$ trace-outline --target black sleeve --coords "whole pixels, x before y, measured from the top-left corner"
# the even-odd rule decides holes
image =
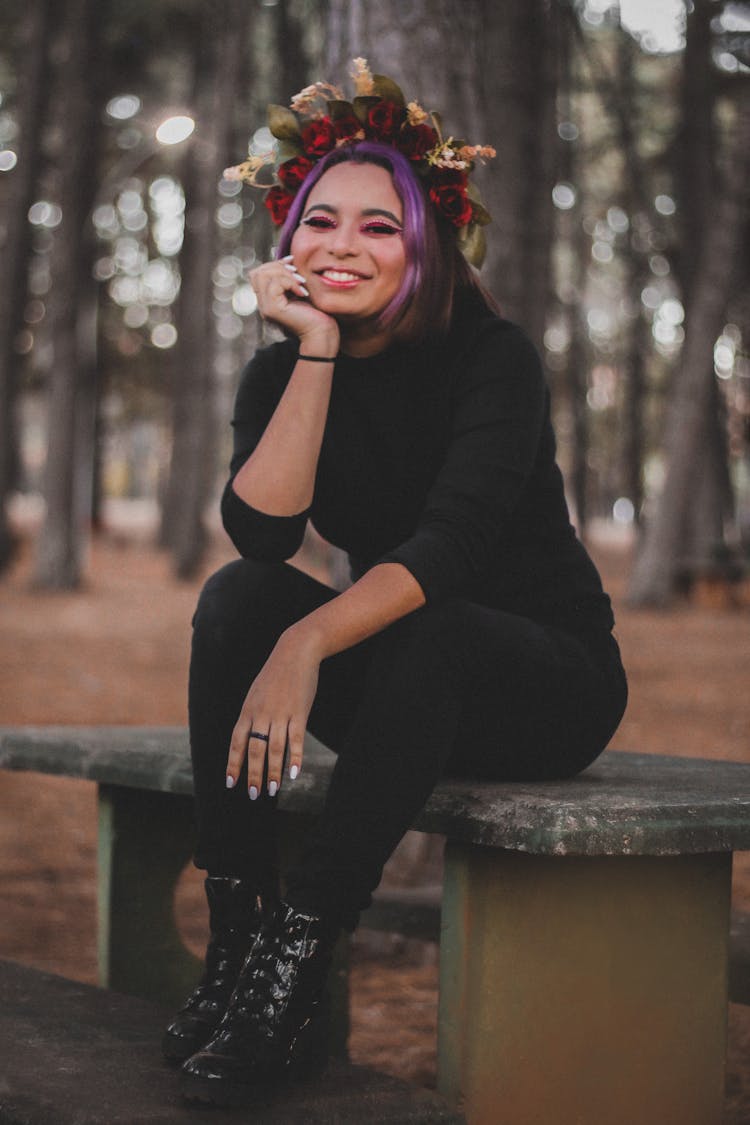
[[[308,513],[304,511],[289,517],[272,515],[254,508],[239,497],[232,488],[234,477],[256,447],[284,391],[291,369],[290,363],[285,362],[287,347],[282,344],[259,350],[243,371],[236,399],[232,424],[234,432],[233,453],[230,465],[230,477],[225,487],[221,502],[223,525],[241,556],[266,561],[280,561],[290,558],[298,550],[304,535]]]
[[[546,389],[540,361],[532,344],[520,329],[506,321],[494,320],[484,325],[464,356],[456,377],[451,436],[446,457],[431,489],[413,536],[377,560],[404,564],[420,584],[428,603],[468,591],[491,575],[494,560],[511,515],[515,509],[534,466],[546,408]]]

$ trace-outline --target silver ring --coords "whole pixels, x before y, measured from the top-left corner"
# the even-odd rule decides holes
[[[253,731],[251,731],[248,737],[250,739],[255,738],[267,743],[269,742],[269,735]]]

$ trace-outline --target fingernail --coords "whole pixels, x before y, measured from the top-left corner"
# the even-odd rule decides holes
[[[293,764],[290,768],[289,775],[293,781],[298,775],[299,769],[297,765]]]
[[[249,798],[252,800],[256,800],[258,796],[258,789],[254,785],[249,788]]]
[[[290,254],[280,259],[280,261],[285,262],[289,262],[293,260],[293,254]]]
[[[273,797],[276,795],[278,787],[276,781],[270,781],[268,787],[269,796]]]
[[[227,775],[226,780],[226,789],[232,789],[235,783],[234,779],[231,775]]]
[[[305,286],[304,284],[300,283],[299,286],[300,289],[305,296],[309,296],[309,292]]]

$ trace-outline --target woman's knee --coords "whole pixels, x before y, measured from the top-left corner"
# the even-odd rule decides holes
[[[253,607],[267,603],[269,587],[277,581],[275,573],[286,565],[246,559],[238,559],[224,566],[208,578],[201,592],[193,618],[194,635],[220,642],[240,628],[246,628],[254,616]]]

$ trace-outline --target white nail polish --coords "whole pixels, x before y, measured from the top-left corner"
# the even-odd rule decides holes
[[[305,286],[301,282],[300,285],[300,289],[305,296],[309,296],[309,292]]]
[[[276,795],[278,787],[276,781],[270,781],[268,787],[269,796],[273,797]]]
[[[249,798],[253,801],[257,799],[258,795],[258,789],[254,786],[250,786],[249,791]]]
[[[297,273],[296,268],[292,263],[284,262],[284,268],[291,272],[296,276],[298,276]]]
[[[233,778],[231,775],[227,775],[226,780],[226,789],[232,789],[235,783]]]
[[[280,259],[280,261],[285,263],[290,262],[293,260],[293,254],[290,254]]]
[[[289,775],[293,781],[298,775],[299,770],[297,765],[293,764],[290,768]]]

